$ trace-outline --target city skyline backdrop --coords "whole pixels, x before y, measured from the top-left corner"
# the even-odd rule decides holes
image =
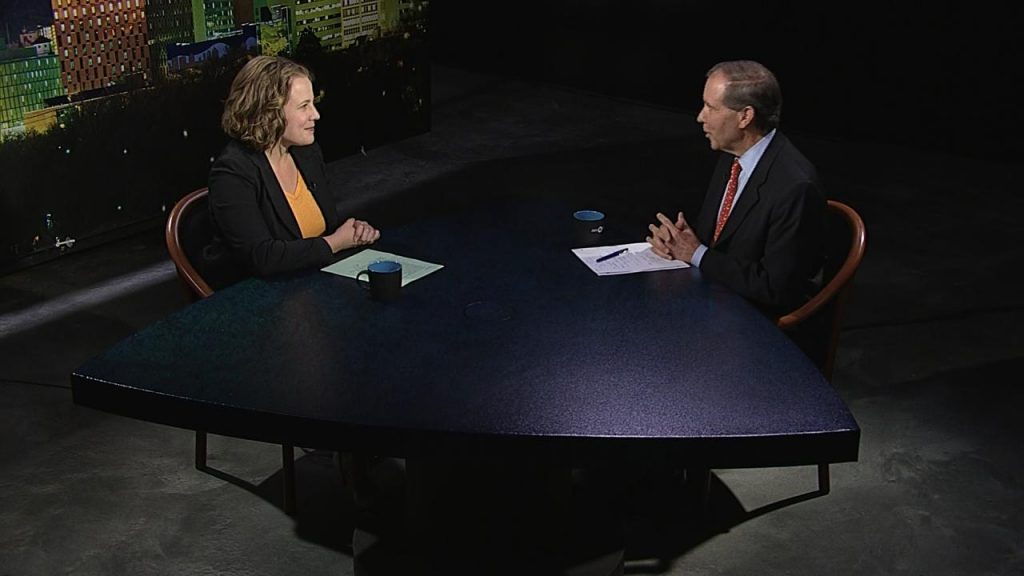
[[[35,23],[40,0],[17,0],[23,8],[30,4],[38,9],[13,11],[9,0],[3,0],[4,47],[0,48],[0,272],[119,236],[120,231],[160,222],[177,199],[205,184],[210,163],[226,141],[218,121],[230,80],[244,61],[255,54],[285,54],[313,70],[323,116],[317,138],[328,160],[429,129],[429,63],[426,38],[429,3],[425,0],[53,0],[48,23]],[[14,12],[27,24],[8,34]]]

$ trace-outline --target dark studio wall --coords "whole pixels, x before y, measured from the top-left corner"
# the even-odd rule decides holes
[[[935,4],[914,2],[879,5],[865,3],[703,2],[688,0],[554,0],[543,3],[495,5],[464,0],[439,1],[433,11],[432,59],[438,63],[567,85],[698,112],[705,70],[719,60],[746,58],[759,60],[777,73],[784,92],[783,126],[791,130],[822,137],[870,143],[883,142],[976,157],[987,156],[1008,159],[1021,148],[1015,131],[1024,116],[1011,98],[1022,77],[1019,32],[1022,10],[1016,3],[990,9],[976,3]]]

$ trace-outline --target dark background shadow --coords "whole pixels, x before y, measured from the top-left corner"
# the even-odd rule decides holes
[[[770,67],[779,78],[785,95],[784,126],[822,137],[869,144],[883,142],[977,157],[996,156],[1009,163],[1022,147],[1012,127],[1020,124],[1024,114],[1005,97],[1024,77],[1020,67],[1021,43],[1015,39],[1022,15],[1020,5],[985,6],[977,3],[945,5],[894,4],[889,5],[786,3],[711,3],[688,0],[638,0],[629,4],[607,0],[556,0],[534,8],[492,11],[488,5],[464,0],[437,2],[432,14],[433,54],[436,62],[583,88],[603,93],[698,111],[705,71],[718,60],[755,59]]]

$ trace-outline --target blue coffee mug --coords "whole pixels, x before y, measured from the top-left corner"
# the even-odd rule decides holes
[[[402,268],[400,262],[390,261],[376,261],[368,265],[366,269],[359,272],[356,276],[356,281],[362,288],[370,290],[371,297],[376,300],[386,302],[395,300],[399,297],[402,284]],[[368,276],[368,281],[360,280],[364,274]]]

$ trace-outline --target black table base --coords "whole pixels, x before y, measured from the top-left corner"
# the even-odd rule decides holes
[[[521,455],[435,455],[405,460],[404,489],[398,489],[393,462],[371,462],[356,496],[362,510],[353,539],[355,573],[364,576],[400,574],[434,575],[469,574],[518,574],[573,576],[609,576],[623,573],[623,550],[620,501],[613,494],[597,497],[576,484],[573,470],[548,457],[528,457]],[[591,508],[584,514],[577,514],[579,507]],[[392,470],[381,473],[381,466]]]

